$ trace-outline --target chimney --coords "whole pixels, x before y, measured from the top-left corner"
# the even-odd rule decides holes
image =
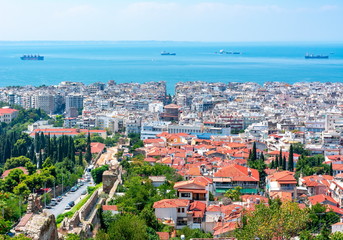
[[[248,168],[248,176],[251,177],[252,175],[250,168]]]

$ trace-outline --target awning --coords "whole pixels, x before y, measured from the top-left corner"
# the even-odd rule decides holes
[[[256,189],[241,189],[241,191],[240,192],[244,194],[253,194],[251,193],[257,194],[258,192],[258,190]]]
[[[216,189],[216,192],[219,193],[224,193],[228,190],[230,189],[228,188],[223,188],[219,189]]]
[[[256,189],[242,189],[239,191],[243,194],[250,194],[254,193],[257,194],[258,192],[258,190]],[[219,193],[224,193],[231,188],[222,188],[220,189],[216,189],[216,192]]]
[[[201,189],[179,189],[176,191],[180,192],[184,192],[199,193],[203,193],[203,194],[207,193],[207,190]]]

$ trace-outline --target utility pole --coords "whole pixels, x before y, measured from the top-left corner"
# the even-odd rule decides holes
[[[55,197],[55,179],[54,181],[54,199]]]
[[[45,209],[46,207],[46,181],[45,183],[44,193],[44,197]]]

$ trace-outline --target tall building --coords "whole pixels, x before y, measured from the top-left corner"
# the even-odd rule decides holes
[[[78,110],[83,108],[83,96],[79,94],[71,94],[67,96],[66,97],[66,116],[69,117],[77,117],[78,115]]]
[[[55,111],[55,99],[53,95],[37,95],[33,97],[33,104],[34,108],[43,110],[48,114],[54,113]]]

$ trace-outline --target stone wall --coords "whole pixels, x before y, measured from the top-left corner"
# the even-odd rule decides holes
[[[34,214],[24,227],[22,232],[18,232],[24,234],[28,237],[33,239],[34,240],[58,240],[58,234],[54,215],[49,213],[48,211],[44,210],[42,214]]]

